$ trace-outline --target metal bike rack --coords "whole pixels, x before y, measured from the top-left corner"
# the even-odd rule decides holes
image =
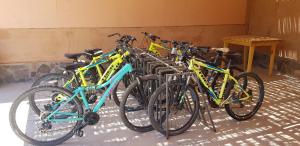
[[[182,76],[190,77],[194,79],[197,82],[199,90],[202,93],[204,93],[199,85],[200,85],[198,80],[196,78],[195,74],[191,72],[185,72],[185,73],[167,74],[166,77],[166,111],[166,135],[165,135],[168,140],[169,136],[169,102],[169,95],[168,88],[169,86],[168,81],[173,78],[175,77]],[[199,111],[199,116],[200,116],[202,120],[204,125],[208,127],[215,132],[216,132],[215,124],[214,123],[211,115],[210,110],[206,102],[209,99],[204,99],[203,105],[204,103],[204,108],[203,110],[200,106]],[[209,126],[204,116],[205,111],[207,111],[209,118],[210,122],[212,126]],[[200,104],[200,100],[199,98],[199,103],[197,104]]]
[[[178,76],[185,76],[193,78],[197,83],[200,92],[203,93],[202,88],[198,85],[200,85],[199,79],[198,81],[194,73],[190,72],[184,72],[178,69],[177,68],[166,63],[160,59],[148,53],[143,53],[148,56],[165,65],[171,69],[172,69],[177,73],[171,74],[166,74],[166,113],[166,135],[165,135],[168,140],[169,136],[169,112],[170,110],[168,104],[169,106],[169,100],[170,100],[168,96],[169,95],[168,91],[169,83],[168,85],[169,80],[170,80],[175,77],[176,78],[178,78]],[[200,109],[199,114],[203,122],[203,124],[211,129],[215,132],[216,132],[215,124],[214,123],[211,115],[210,110],[206,102],[209,99],[204,99],[204,109],[203,109],[200,106],[199,111]],[[209,119],[212,126],[209,126],[204,116],[205,111],[208,113]],[[162,81],[162,77],[159,77],[159,83],[161,86]],[[200,104],[200,100],[199,98],[199,103],[197,104]]]

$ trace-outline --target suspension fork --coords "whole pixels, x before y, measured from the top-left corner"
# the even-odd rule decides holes
[[[183,105],[184,101],[184,95],[187,90],[187,88],[189,84],[190,80],[190,76],[188,76],[187,79],[186,84],[184,86],[182,95],[180,97],[180,104]],[[180,91],[182,90],[178,90]],[[180,93],[181,92],[179,92],[179,93]]]

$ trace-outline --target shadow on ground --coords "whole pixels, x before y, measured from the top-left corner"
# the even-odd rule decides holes
[[[278,80],[265,82],[265,99],[262,107],[252,119],[242,122],[238,122],[229,117],[223,109],[212,109],[212,115],[217,129],[216,133],[205,126],[198,119],[194,124],[186,133],[178,136],[171,137],[167,140],[163,135],[155,131],[144,133],[138,133],[127,129],[123,124],[119,116],[118,108],[112,101],[108,101],[105,107],[101,110],[99,123],[94,126],[85,127],[83,137],[74,137],[62,144],[62,145],[83,146],[100,145],[115,146],[130,146],[134,145],[153,146],[182,145],[180,146],[197,145],[266,145],[300,145],[300,80],[296,78],[286,76]],[[29,88],[29,84],[18,84],[2,87],[0,90],[1,95],[6,95],[3,97],[14,97],[18,94],[14,92],[14,87],[18,86],[18,92]],[[1,96],[1,102],[0,107],[4,103],[12,102],[13,98],[8,99],[4,99]],[[6,125],[6,131],[11,129]],[[13,135],[8,137],[12,137],[17,138]]]

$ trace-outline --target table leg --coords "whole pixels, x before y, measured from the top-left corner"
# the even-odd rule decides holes
[[[228,48],[229,47],[229,43],[225,42],[224,43],[224,48]]]
[[[269,76],[273,75],[272,74],[274,64],[276,52],[276,45],[272,45],[271,48],[270,62],[269,65]]]
[[[243,59],[243,65],[245,71],[247,68],[247,64],[248,54],[248,50],[247,46],[244,46],[243,54],[244,52]]]
[[[248,59],[247,72],[251,72],[252,70],[252,66],[253,58],[254,54],[255,46],[250,46],[249,51]]]

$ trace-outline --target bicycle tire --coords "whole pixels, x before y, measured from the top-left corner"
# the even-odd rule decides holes
[[[168,136],[173,136],[178,135],[183,133],[190,128],[196,119],[198,115],[199,109],[199,100],[195,90],[193,86],[188,85],[186,89],[190,91],[192,96],[191,96],[193,101],[194,109],[194,113],[193,111],[192,115],[188,121],[181,127],[175,130],[169,130],[168,134],[170,135]],[[166,135],[166,131],[162,126],[159,121],[155,119],[155,115],[154,114],[155,110],[154,109],[156,108],[153,108],[158,97],[161,93],[166,92],[166,83],[164,83],[155,91],[151,97],[149,102],[148,109],[150,121],[154,129],[160,132],[161,134]],[[168,84],[173,85],[174,85],[178,82],[171,82]],[[164,114],[163,118],[159,118],[163,121],[165,120],[165,116]]]
[[[47,74],[39,78],[32,84],[32,88],[39,86],[44,86],[42,85],[46,86],[48,84],[41,84],[42,82],[51,80],[56,79],[65,79],[66,81],[70,79],[69,77],[61,73],[50,73],[48,74]],[[40,115],[40,111],[38,107],[36,106],[34,96],[30,96],[32,97],[29,97],[29,103],[33,110],[36,114]],[[67,90],[69,90],[68,88]]]
[[[40,77],[36,80],[34,82],[31,87],[33,87],[41,85],[41,83],[50,79],[64,79],[69,80],[70,78],[66,75],[65,75],[62,73],[50,73],[46,74]]]
[[[131,79],[129,79],[128,75],[125,75],[122,80],[118,83],[117,84],[114,88],[112,93],[111,95],[114,101],[117,106],[120,106],[120,101],[119,97],[122,97],[117,95],[119,94],[117,92],[119,88],[120,83],[122,82],[125,88],[127,88],[131,83],[132,82]]]
[[[57,145],[62,143],[70,138],[74,135],[74,132],[73,132],[77,127],[81,125],[82,121],[77,121],[75,126],[74,126],[72,130],[64,136],[58,139],[53,140],[45,142],[46,141],[39,141],[29,137],[24,134],[19,128],[16,123],[16,111],[18,106],[22,100],[29,96],[29,95],[34,93],[34,92],[46,90],[54,90],[66,94],[64,95],[72,96],[72,93],[69,91],[61,87],[51,86],[37,86],[39,87],[35,87],[28,90],[19,96],[13,103],[10,109],[9,115],[9,119],[10,125],[14,133],[20,138],[24,141],[31,144],[36,145],[44,145],[48,146]],[[79,116],[80,115],[83,116],[83,110],[82,106],[80,102],[77,98],[73,98],[75,99],[73,100],[77,107]]]
[[[246,78],[248,82],[248,77],[252,77],[258,83],[259,91],[259,95],[258,100],[252,111],[245,115],[240,115],[236,114],[230,105],[231,104],[225,104],[225,109],[228,114],[229,115],[234,119],[238,121],[242,121],[247,120],[254,116],[261,106],[263,102],[264,98],[264,85],[262,80],[257,74],[250,72],[245,72],[247,73],[243,73],[236,77],[237,81],[238,80],[242,78]],[[225,99],[230,98],[228,97],[230,93],[230,92],[234,85],[233,84],[235,83],[231,82],[230,81],[229,89],[228,87],[224,95]],[[244,89],[247,89],[245,88],[247,87],[243,86]],[[248,87],[248,83],[247,84]]]
[[[136,79],[135,81],[131,83],[123,94],[122,96],[122,100],[121,101],[119,110],[120,116],[125,126],[131,130],[139,132],[146,132],[154,130],[152,126],[151,123],[148,125],[139,126],[141,125],[136,125],[130,121],[126,114],[127,109],[126,105],[128,97],[130,96],[132,92],[136,87],[141,86]],[[158,81],[158,76],[156,75],[148,75],[140,77],[140,79],[142,83],[147,82],[152,80],[157,81]],[[148,110],[147,106],[146,106],[145,110],[147,111]],[[153,94],[151,93],[147,96],[151,96]],[[153,91],[156,89],[150,89]],[[142,91],[143,92],[145,93],[146,92]],[[152,82],[151,85],[152,87]],[[145,104],[148,105],[147,103]],[[147,102],[149,101],[145,101]]]

